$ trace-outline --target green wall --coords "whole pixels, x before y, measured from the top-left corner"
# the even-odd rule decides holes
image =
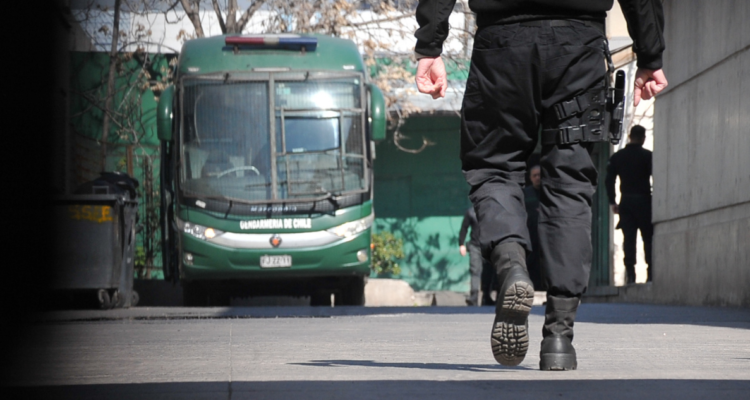
[[[151,89],[158,82],[163,84],[168,82],[169,63],[176,55],[133,53],[119,55],[113,102],[113,117],[108,135],[106,170],[128,172],[128,158],[133,175],[139,182],[139,223],[142,227],[137,236],[136,255],[136,273],[141,277],[158,279],[162,277],[160,247],[160,235],[158,219],[159,193],[160,144],[156,132],[156,116],[157,94]],[[69,114],[71,136],[70,161],[73,188],[98,177],[100,168],[102,128],[110,57],[106,52],[70,52],[71,90]]]
[[[374,183],[375,231],[392,231],[404,240],[405,258],[399,262],[402,272],[398,277],[406,281],[416,290],[446,290],[469,292],[468,256],[462,258],[458,251],[458,236],[464,212],[470,205],[468,198],[468,187],[462,174],[459,156],[459,116],[445,117],[417,117],[407,119],[399,132],[408,139],[400,140],[398,144],[407,149],[418,149],[424,138],[433,144],[416,154],[399,150],[393,140],[393,131],[388,131],[388,138],[376,145],[376,159],[374,163]]]

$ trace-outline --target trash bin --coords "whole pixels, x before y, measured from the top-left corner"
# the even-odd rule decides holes
[[[134,306],[137,301],[137,293],[133,292],[134,262],[138,202],[135,196],[135,189],[137,182],[125,174],[103,173],[101,177],[80,187],[73,195],[56,196],[54,200],[55,246],[51,281],[53,290],[63,290],[90,291],[102,309]]]

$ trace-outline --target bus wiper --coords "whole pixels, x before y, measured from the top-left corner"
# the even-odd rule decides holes
[[[196,200],[196,204],[200,199],[204,204],[204,206],[200,208],[205,208],[205,200],[209,199],[216,200],[220,200],[228,202],[228,206],[226,211],[225,214],[225,219],[231,210],[233,200],[224,196],[220,195],[203,195],[201,196],[195,196]]]
[[[246,184],[245,187],[247,189],[254,187],[267,187],[271,186],[271,183],[253,183],[249,184]]]
[[[329,192],[328,195],[325,200],[328,200],[332,205],[335,211],[340,208],[339,197],[340,199],[340,194],[333,193]]]
[[[230,214],[233,204],[232,200],[229,200],[229,205],[226,212],[225,211],[224,219],[227,219],[229,214]]]
[[[205,204],[201,207],[199,204],[195,204],[202,208],[206,208],[205,200],[211,199],[216,200],[226,201],[228,204],[227,208],[225,212],[225,219],[228,216],[233,206],[233,202],[238,202],[237,199],[228,198],[222,195],[207,195],[199,194],[185,190],[184,192],[189,193],[189,197],[196,199],[196,203],[200,201]]]

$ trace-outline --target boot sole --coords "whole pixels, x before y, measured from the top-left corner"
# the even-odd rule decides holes
[[[528,323],[528,316],[533,305],[534,295],[533,287],[529,282],[517,281],[510,285],[503,294],[501,311],[496,314],[491,335],[491,346],[495,360],[502,365],[509,366],[515,366],[521,363],[525,357],[529,346]]]
[[[577,367],[576,355],[572,354],[544,354],[540,356],[540,369],[550,371],[560,371],[575,370]]]

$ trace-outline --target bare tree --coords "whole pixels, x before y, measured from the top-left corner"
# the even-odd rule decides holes
[[[200,0],[180,0],[180,3],[187,16],[194,27],[196,36],[199,37],[204,37],[204,34],[199,12],[200,10]]]
[[[115,76],[117,64],[118,43],[119,37],[119,25],[121,0],[115,0],[114,9],[113,33],[111,43],[108,78],[105,99],[105,106],[102,127],[101,154],[101,171],[106,170],[107,148],[107,144],[110,127],[110,117],[112,110],[112,105],[115,89]]]
[[[237,0],[225,0],[223,9],[219,0],[211,0],[211,4],[219,23],[222,34],[242,33],[253,15],[266,3],[266,0],[253,0],[238,19],[239,8]],[[202,22],[200,16],[201,0],[178,0],[195,30],[195,37],[204,37],[205,35]]]

